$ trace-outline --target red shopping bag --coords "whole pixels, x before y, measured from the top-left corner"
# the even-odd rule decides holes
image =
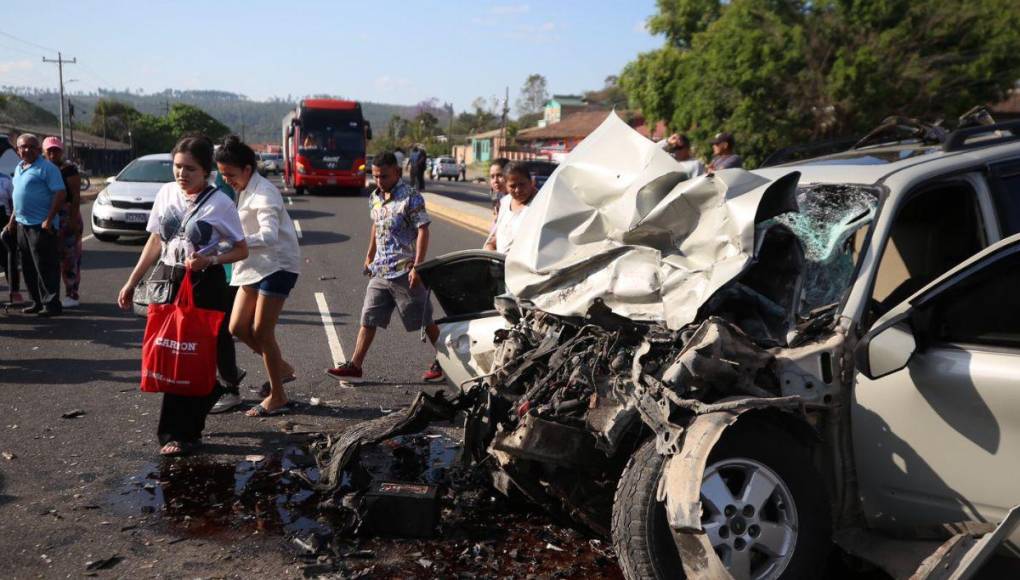
[[[171,304],[149,304],[148,317],[143,340],[141,390],[145,392],[161,392],[187,396],[206,396],[212,392],[216,380],[217,356],[217,337],[224,313],[218,311],[198,308],[194,304],[190,270],[186,270],[176,299]]]

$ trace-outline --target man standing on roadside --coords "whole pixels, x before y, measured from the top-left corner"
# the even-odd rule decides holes
[[[742,168],[742,158],[734,153],[735,145],[735,141],[732,134],[728,132],[722,132],[715,135],[711,142],[713,151],[713,157],[709,165],[709,171],[715,171],[732,168]]]
[[[60,267],[65,289],[65,297],[61,302],[63,308],[74,308],[80,305],[79,296],[82,249],[82,238],[83,222],[80,212],[80,189],[81,179],[77,166],[64,157],[63,145],[59,137],[51,136],[44,139],[42,148],[46,159],[59,168],[62,177],[66,196],[65,202],[59,213],[60,224],[59,235]]]
[[[14,230],[4,228],[0,238],[0,265],[6,278],[10,293],[9,303],[13,305],[21,303],[23,299],[20,292],[20,271],[18,266],[16,225]],[[13,213],[12,205],[13,183],[9,175],[0,170],[0,227],[7,225]]]
[[[344,380],[359,379],[363,376],[363,364],[378,327],[386,328],[393,312],[397,310],[406,331],[413,332],[422,328],[434,346],[440,330],[432,320],[429,296],[415,269],[425,258],[428,249],[430,219],[425,208],[425,202],[420,193],[403,182],[399,165],[393,153],[386,152],[376,156],[373,161],[372,174],[377,188],[370,195],[371,234],[363,272],[371,277],[367,287],[355,349],[351,360],[326,371],[330,376]],[[441,381],[444,374],[435,360],[430,369],[423,374],[422,381]]]
[[[35,135],[26,133],[17,138],[17,149],[22,161],[15,168],[13,198],[14,212],[5,229],[12,230],[17,222],[18,244],[25,283],[34,303],[21,311],[46,317],[58,315],[63,311],[59,297],[60,272],[59,268],[58,231],[60,226],[58,213],[63,206],[66,195],[60,169],[41,156],[40,142]]]
[[[687,136],[683,134],[673,133],[667,140],[664,150],[672,156],[682,167],[689,179],[702,175],[706,172],[704,164],[698,159],[692,157],[690,142]]]

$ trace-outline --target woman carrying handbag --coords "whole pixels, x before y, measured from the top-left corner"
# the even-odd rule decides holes
[[[146,230],[151,233],[129,278],[119,293],[118,304],[123,310],[131,309],[134,289],[147,270],[158,261],[147,286],[151,303],[168,303],[174,300],[184,278],[185,269],[189,270],[195,307],[227,313],[230,309],[230,295],[223,265],[247,258],[248,251],[238,213],[231,199],[208,182],[213,168],[213,144],[204,135],[182,138],[172,150],[175,182],[166,184],[158,191]],[[206,417],[216,401],[226,390],[217,382],[207,396],[192,396],[164,393],[157,434],[162,447],[160,453],[166,456],[187,454],[200,445]],[[236,356],[225,316],[217,340],[217,365],[224,380],[237,378]]]

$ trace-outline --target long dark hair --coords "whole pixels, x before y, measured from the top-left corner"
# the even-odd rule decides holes
[[[216,162],[237,167],[242,169],[247,166],[251,167],[254,173],[257,169],[257,157],[253,149],[242,141],[237,135],[228,135],[224,140],[220,148],[216,151],[215,158]]]
[[[179,153],[189,153],[205,171],[207,175],[211,174],[213,170],[213,143],[209,138],[201,134],[192,134],[184,137],[179,140],[170,153],[174,156]]]

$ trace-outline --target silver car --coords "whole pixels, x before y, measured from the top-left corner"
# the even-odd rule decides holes
[[[99,193],[93,205],[91,218],[93,235],[100,241],[115,241],[121,236],[135,236],[146,235],[145,230],[157,192],[165,184],[174,181],[171,154],[154,154],[140,157],[132,161],[115,177],[110,179],[106,188]]]
[[[418,269],[446,312],[437,347],[442,368],[471,404],[465,431],[466,454],[491,469],[496,488],[522,494],[612,538],[626,578],[758,578],[822,578],[833,544],[898,576],[969,578],[1004,541],[1020,542],[1020,492],[1015,484],[1020,446],[1020,293],[1020,123],[962,129],[943,137],[882,135],[842,153],[752,172],[735,169],[687,180],[667,155],[611,115],[595,137],[580,144],[534,199],[509,256],[471,250],[441,257]]]

